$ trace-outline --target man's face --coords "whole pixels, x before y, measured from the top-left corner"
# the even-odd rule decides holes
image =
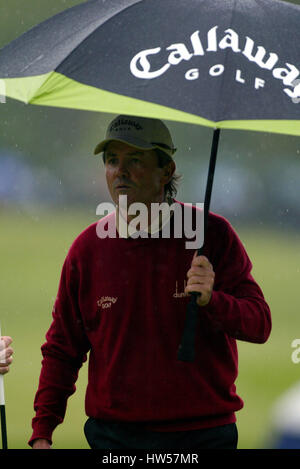
[[[158,159],[154,150],[139,150],[125,143],[115,141],[109,143],[105,152],[105,162],[106,178],[109,191],[114,202],[118,205],[119,195],[127,195],[127,200],[128,206],[132,203],[137,202],[144,203],[149,207],[151,203],[164,201],[164,186],[170,178],[166,177],[166,171],[162,168],[158,168]]]

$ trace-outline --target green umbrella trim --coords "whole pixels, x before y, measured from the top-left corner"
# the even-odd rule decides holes
[[[5,96],[30,104],[50,106],[117,114],[135,115],[193,124],[222,129],[233,129],[268,132],[300,136],[300,120],[233,120],[214,122],[198,116],[168,107],[110,92],[80,83],[56,72],[50,72],[39,76],[16,78],[0,79],[2,94],[4,89]]]

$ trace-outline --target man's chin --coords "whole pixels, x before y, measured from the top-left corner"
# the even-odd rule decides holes
[[[132,189],[122,189],[116,191],[114,199],[115,204],[119,206],[122,205],[128,207],[132,204],[137,202],[141,202],[132,194]]]

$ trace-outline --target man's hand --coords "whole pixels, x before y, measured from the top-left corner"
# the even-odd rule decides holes
[[[12,342],[12,338],[8,336],[1,336],[0,339],[0,374],[4,375],[5,374],[9,371],[9,367],[13,360],[12,356],[13,352],[13,349],[9,346]]]
[[[213,266],[205,256],[197,256],[197,251],[196,251],[192,260],[191,267],[187,273],[188,281],[185,290],[186,293],[197,292],[202,294],[197,297],[197,304],[200,306],[204,306],[208,304],[210,300],[212,294],[214,283],[215,274],[213,270]]]
[[[51,446],[48,440],[46,439],[37,439],[33,441],[32,449],[51,449]]]

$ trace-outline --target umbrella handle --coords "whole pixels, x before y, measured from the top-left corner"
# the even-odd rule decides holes
[[[192,362],[195,360],[195,351],[196,333],[199,311],[199,307],[197,303],[197,297],[202,293],[192,292],[191,295],[191,299],[187,307],[185,323],[181,343],[178,350],[177,358],[179,361]],[[220,133],[220,129],[215,129],[213,136],[209,167],[205,196],[204,207],[204,241],[206,236],[208,216],[215,170]],[[204,244],[198,251],[198,256],[203,254],[204,248]]]
[[[202,293],[192,292],[190,301],[187,306],[185,323],[182,337],[180,346],[179,344],[177,359],[180,361],[189,362],[194,362],[195,358],[195,349],[196,333],[199,311],[199,307],[197,301],[198,296],[201,296]],[[202,255],[203,248],[198,249],[198,255]]]

